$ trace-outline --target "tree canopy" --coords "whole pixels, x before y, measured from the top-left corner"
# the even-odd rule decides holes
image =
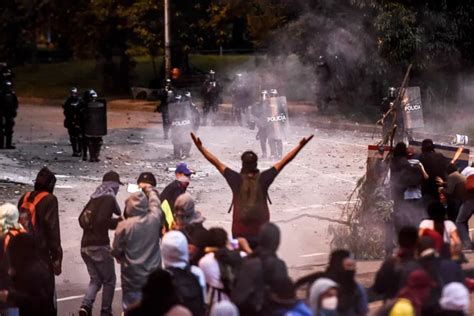
[[[314,65],[319,55],[338,56],[338,65],[334,65],[343,81],[351,76],[369,75],[374,78],[383,74],[396,74],[412,62],[415,66],[415,73],[445,69],[453,71],[470,69],[474,58],[473,30],[474,2],[458,0],[348,0],[334,1],[326,0],[296,1],[282,0],[207,0],[195,1],[171,0],[171,18],[173,65],[188,71],[187,57],[192,51],[215,50],[221,47],[239,50],[266,49],[271,55],[286,54],[297,54],[305,63]],[[41,48],[38,43],[44,42],[46,46],[56,48],[78,58],[96,58],[104,76],[116,81],[110,89],[124,89],[129,83],[134,56],[149,55],[155,61],[163,52],[163,0],[80,0],[72,1],[50,0],[5,0],[0,2],[0,59],[15,63],[35,62],[37,50]],[[159,68],[155,65],[155,74],[159,76]]]

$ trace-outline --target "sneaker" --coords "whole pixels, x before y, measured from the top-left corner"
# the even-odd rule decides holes
[[[83,305],[83,306],[80,307],[79,312],[79,316],[90,316],[92,315],[91,310],[92,309],[88,307]]]

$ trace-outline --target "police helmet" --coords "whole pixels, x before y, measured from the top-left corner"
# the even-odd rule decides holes
[[[12,86],[12,85],[11,81],[7,81],[9,80],[5,81],[5,83],[4,83],[6,87],[11,88]]]
[[[215,74],[215,71],[211,69],[209,72],[210,76],[211,75]]]
[[[90,91],[89,93],[91,98],[97,98],[98,96],[97,92],[94,90],[90,90]]]
[[[178,95],[174,95],[176,96],[174,97],[177,102],[181,101],[182,97],[180,94],[176,94]]]
[[[75,87],[73,87],[70,89],[70,93],[73,95],[77,95],[78,91],[79,90]]]
[[[191,92],[187,91],[185,93],[185,97],[190,98],[191,98]]]
[[[273,96],[278,96],[278,92],[277,89],[271,89],[270,91],[270,95]]]
[[[171,84],[171,79],[167,78],[165,81],[166,84]]]
[[[393,97],[392,98],[396,96],[396,89],[395,87],[391,87],[388,89],[388,93],[389,97]]]

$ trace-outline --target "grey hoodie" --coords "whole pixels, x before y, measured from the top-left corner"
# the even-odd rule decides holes
[[[337,283],[336,283],[330,279],[326,278],[320,278],[315,281],[311,287],[310,291],[309,304],[314,316],[318,316],[319,312],[318,308],[320,297],[326,292],[332,288],[336,288],[338,287]]]
[[[121,268],[121,272],[122,288],[126,291],[140,291],[147,280],[149,274],[161,265],[160,239],[161,219],[162,212],[157,192],[150,188],[145,193],[139,192],[132,194],[126,201],[126,205],[125,212],[127,219],[119,223],[116,229],[112,250],[112,255],[120,262]]]

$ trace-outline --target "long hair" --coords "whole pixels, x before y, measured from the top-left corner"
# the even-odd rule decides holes
[[[429,204],[427,211],[429,218],[434,221],[434,230],[438,232],[441,236],[444,236],[444,223],[446,216],[446,210],[444,206],[441,202],[437,201],[436,201]]]

